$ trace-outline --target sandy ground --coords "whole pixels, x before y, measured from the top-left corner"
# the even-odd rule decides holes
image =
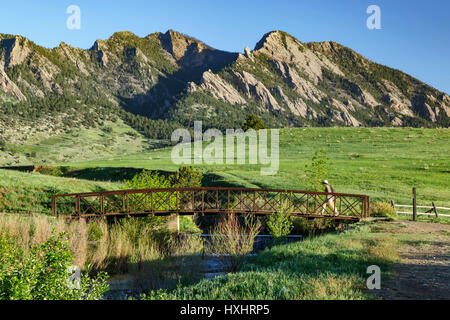
[[[412,299],[429,300],[433,300],[450,299],[450,226],[436,223],[432,223],[405,221],[397,221],[399,222],[390,223],[389,232],[422,235],[426,235],[426,240],[411,240],[399,250],[401,261],[393,266],[395,275],[390,279],[385,281],[381,280],[381,289],[371,292],[377,297],[382,299],[395,300],[399,299],[406,300]]]

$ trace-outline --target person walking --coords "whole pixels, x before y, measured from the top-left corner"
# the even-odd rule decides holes
[[[339,214],[336,207],[336,203],[334,199],[334,191],[332,187],[329,184],[327,180],[323,180],[321,184],[325,187],[325,191],[324,192],[330,193],[332,194],[327,194],[323,203],[322,202],[322,207],[321,214],[323,215],[326,209],[327,205],[333,210],[334,214],[334,216],[338,216]]]

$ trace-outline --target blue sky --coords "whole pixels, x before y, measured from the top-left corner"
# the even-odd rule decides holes
[[[55,47],[62,41],[77,47],[90,48],[96,39],[106,39],[117,31],[127,30],[141,36],[158,31],[173,29],[192,36],[216,48],[229,51],[242,52],[245,46],[252,48],[266,32],[279,29],[290,33],[302,42],[334,40],[353,49],[371,60],[406,72],[442,91],[450,94],[450,0],[409,1],[397,0],[384,1],[380,0],[321,0],[311,1],[289,0],[174,0],[170,1],[134,0],[125,1],[81,0],[12,0],[8,1],[0,0],[2,11],[0,15],[0,33],[20,34],[43,46]],[[78,5],[81,10],[81,30],[69,30],[66,26],[67,15],[66,10],[69,5]],[[369,30],[366,26],[366,21],[369,16],[366,12],[367,7],[373,4],[381,7],[381,30]]]

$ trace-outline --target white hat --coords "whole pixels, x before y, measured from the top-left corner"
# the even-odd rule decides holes
[[[328,181],[327,180],[323,180],[322,183],[323,184],[328,184]]]

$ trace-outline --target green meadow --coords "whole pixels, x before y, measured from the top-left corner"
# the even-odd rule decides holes
[[[329,180],[336,192],[367,194],[374,200],[393,200],[399,203],[411,203],[411,189],[416,186],[419,201],[429,204],[433,201],[440,205],[448,205],[450,196],[450,131],[446,129],[380,128],[293,128],[280,130],[280,160],[278,173],[271,176],[264,176],[260,174],[261,165],[216,165],[194,165],[202,170],[210,178],[205,182],[209,185],[231,185],[245,187],[275,188],[305,190],[306,186],[305,165],[309,164],[315,152],[321,149],[325,150],[333,165]],[[179,167],[171,161],[171,147],[80,162],[58,163],[56,164],[84,168],[91,167],[113,168],[111,167],[142,168],[157,170],[174,171]]]

